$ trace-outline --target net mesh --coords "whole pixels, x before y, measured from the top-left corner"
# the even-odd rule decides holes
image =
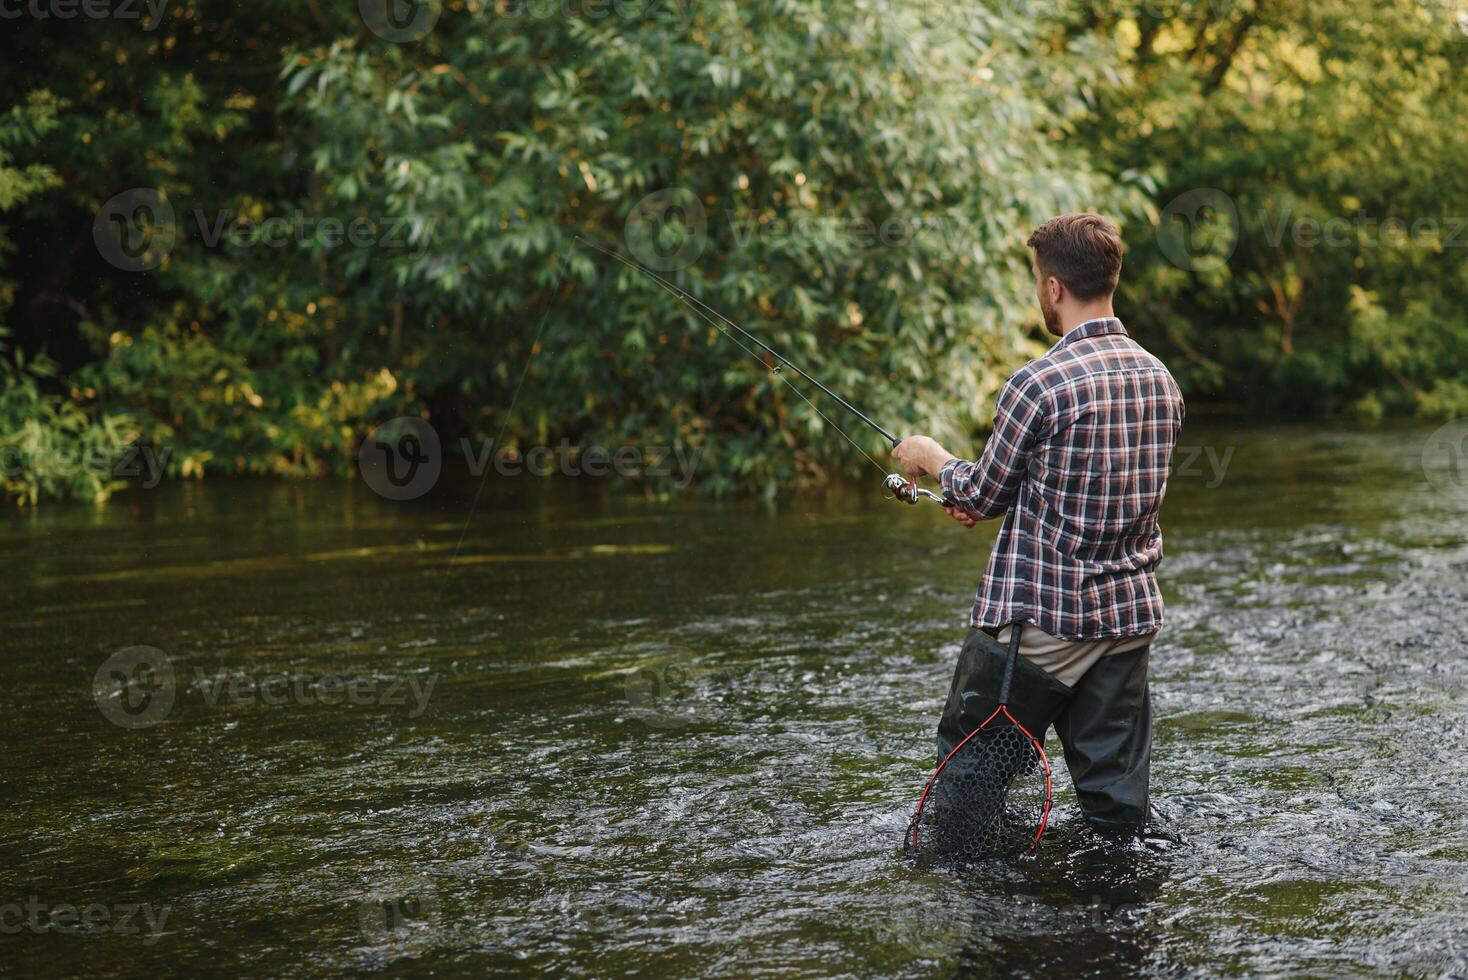
[[[933,778],[907,832],[907,852],[920,861],[959,864],[1025,853],[1033,848],[1048,813],[1049,780],[1042,752],[1023,730],[1003,716],[994,719],[960,747]]]

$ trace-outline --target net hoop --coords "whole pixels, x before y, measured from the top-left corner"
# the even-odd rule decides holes
[[[915,851],[918,843],[917,837],[922,815],[932,787],[951,759],[973,738],[987,729],[991,722],[1001,714],[1028,739],[1035,750],[1041,763],[1044,775],[1045,787],[1041,816],[1037,830],[1026,852],[1034,854],[1047,827],[1052,804],[1052,774],[1049,760],[1041,742],[1009,712],[1007,705],[1001,704],[978,726],[949,751],[926,782],[910,824],[908,847]]]

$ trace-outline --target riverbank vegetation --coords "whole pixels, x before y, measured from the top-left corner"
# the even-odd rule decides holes
[[[1468,29],[1448,0],[1146,0],[1140,3],[670,0],[344,5],[209,0],[62,18],[42,2],[6,33],[0,71],[13,105],[0,123],[0,323],[4,323],[0,438],[10,499],[106,498],[118,475],[86,462],[137,442],[166,450],[171,475],[253,473],[304,476],[351,469],[353,451],[374,425],[403,414],[428,418],[447,446],[499,436],[508,444],[680,445],[703,453],[699,487],[720,494],[820,482],[864,464],[809,406],[663,291],[573,245],[579,233],[637,256],[754,331],[892,427],[968,446],[981,438],[996,387],[1024,359],[1044,350],[1023,241],[1034,224],[1062,210],[1099,209],[1121,222],[1129,247],[1119,311],[1139,338],[1172,366],[1191,402],[1288,418],[1468,413],[1468,195],[1463,128]]]

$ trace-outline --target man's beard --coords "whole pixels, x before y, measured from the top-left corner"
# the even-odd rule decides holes
[[[1064,336],[1058,313],[1053,305],[1041,297],[1040,306],[1046,329],[1052,336],[1059,337]]]

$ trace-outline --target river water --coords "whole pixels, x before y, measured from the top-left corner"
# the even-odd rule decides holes
[[[1463,975],[1468,969],[1468,731],[1468,488],[1432,430],[1249,428],[1189,423],[1164,514],[1168,626],[1153,650],[1156,839],[1118,847],[1086,832],[1061,765],[1054,821],[1038,856],[965,874],[913,870],[900,855],[902,831],[932,759],[932,733],[994,526],[965,531],[933,509],[885,502],[875,484],[766,504],[632,495],[595,480],[493,480],[464,531],[470,484],[406,504],[381,499],[359,481],[174,483],[126,493],[105,507],[55,506],[4,516],[4,805],[0,837],[0,973],[315,977],[347,971],[464,976],[547,970],[566,975],[777,976]],[[105,680],[120,663],[132,687]]]

